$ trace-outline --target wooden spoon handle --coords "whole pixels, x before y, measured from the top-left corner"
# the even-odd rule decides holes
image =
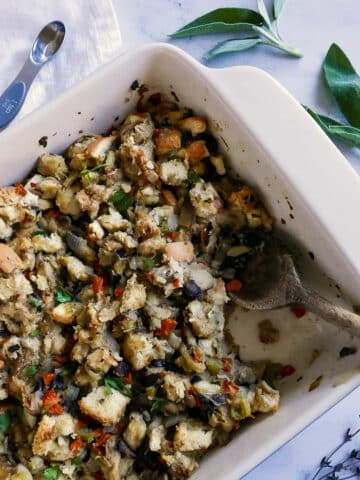
[[[304,287],[298,290],[294,296],[290,300],[292,304],[298,305],[318,315],[325,320],[335,325],[341,329],[345,329],[349,333],[360,338],[360,316],[352,312],[329,301],[312,290]]]

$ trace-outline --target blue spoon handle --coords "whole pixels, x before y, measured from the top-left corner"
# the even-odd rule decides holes
[[[6,126],[13,120],[20,110],[24,102],[32,82],[41,67],[42,66],[34,64],[29,58],[17,76],[0,97],[0,130]]]

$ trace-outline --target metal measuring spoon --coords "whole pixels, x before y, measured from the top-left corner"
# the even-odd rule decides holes
[[[295,266],[292,256],[288,252],[284,252],[275,242],[271,242],[264,247],[263,251],[256,254],[249,260],[242,275],[243,285],[239,292],[231,293],[232,300],[237,304],[249,310],[259,310],[272,309],[287,306],[298,306],[315,313],[325,320],[356,336],[360,336],[360,316],[327,300],[311,289],[303,285]]]
[[[0,97],[0,129],[8,125],[13,120],[20,110],[23,104],[27,94],[34,79],[38,72],[44,64],[51,60],[59,49],[63,41],[65,34],[65,25],[60,21],[53,21],[46,25],[41,31],[35,40],[29,56],[24,65],[14,80]]]

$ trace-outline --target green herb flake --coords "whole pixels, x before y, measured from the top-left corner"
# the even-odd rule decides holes
[[[53,466],[46,468],[43,472],[43,478],[46,480],[58,480],[60,477],[62,473],[62,472],[59,466]]]
[[[9,411],[6,411],[0,414],[0,431],[3,432],[7,431],[8,427],[9,428],[11,421],[11,417]]]
[[[112,394],[112,389],[115,389],[128,396],[131,397],[132,394],[130,389],[125,385],[125,378],[123,377],[105,377],[104,382],[105,388],[108,395]]]
[[[144,258],[143,265],[144,263],[144,269],[147,271],[151,270],[157,263],[161,262],[161,255],[155,255],[153,256]]]
[[[100,164],[90,169],[85,168],[80,172],[80,176],[89,176],[89,174],[90,174],[108,166],[106,163],[102,163],[104,164]]]
[[[49,233],[44,230],[36,230],[32,235],[32,237],[40,236],[45,237],[43,238],[49,237]]]
[[[33,337],[38,337],[40,335],[40,331],[39,329],[35,329],[31,331],[30,336]]]
[[[31,365],[31,366],[27,368],[26,372],[26,376],[30,378],[35,376],[39,368],[39,365]]]
[[[110,199],[110,200],[114,205],[117,210],[121,213],[126,213],[129,208],[133,206],[135,199],[134,197],[122,191],[117,191]]]
[[[56,288],[56,299],[58,303],[65,303],[70,302],[73,298],[72,294],[67,290],[61,286],[59,284]]]
[[[71,461],[72,464],[77,466],[81,464],[83,460],[83,458],[79,455],[77,456],[75,456]]]
[[[33,307],[38,308],[42,307],[43,305],[42,301],[40,299],[32,298],[30,299],[30,303]]]
[[[151,413],[156,413],[161,410],[161,409],[167,401],[166,399],[162,398],[155,397],[155,398],[151,407]]]
[[[195,171],[191,170],[188,175],[188,183],[191,185],[193,185],[200,181],[201,178]]]

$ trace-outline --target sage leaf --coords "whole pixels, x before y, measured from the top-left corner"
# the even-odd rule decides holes
[[[257,0],[257,4],[259,12],[262,16],[267,26],[271,29],[271,22],[264,0]]]
[[[215,57],[221,54],[241,51],[246,50],[252,48],[263,41],[257,37],[249,37],[251,38],[237,39],[233,39],[218,43],[217,45],[206,53],[203,58],[206,60],[210,60]]]
[[[349,125],[345,125],[333,119],[315,112],[308,107],[304,106],[305,109],[310,115],[328,135],[340,140],[356,148],[360,148],[360,129]]]
[[[355,70],[347,56],[338,45],[334,43],[330,47],[328,51],[324,62],[323,69],[326,81],[341,110],[351,125],[356,127],[360,127],[360,77]]]
[[[172,38],[179,38],[200,35],[219,33],[237,32],[245,29],[250,29],[254,24],[259,26],[264,24],[264,18],[257,12],[251,9],[235,8],[219,8],[197,18],[172,34],[168,35]]]
[[[278,19],[279,17],[286,0],[274,0],[273,7],[273,11],[274,19]]]

